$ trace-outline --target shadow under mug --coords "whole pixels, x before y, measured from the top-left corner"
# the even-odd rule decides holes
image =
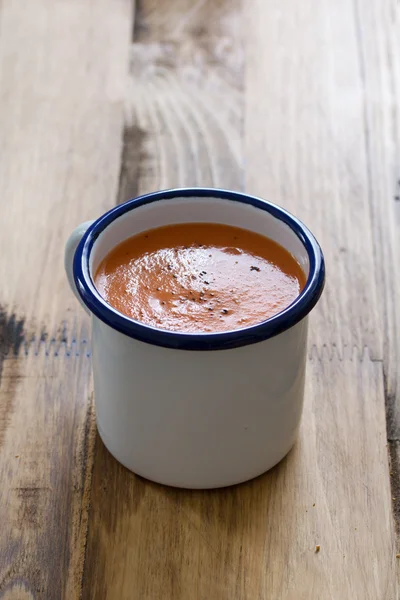
[[[288,453],[295,441],[302,413],[307,347],[308,314],[318,301],[324,286],[325,272],[323,255],[315,238],[299,220],[281,208],[264,200],[240,193],[215,189],[193,188],[163,191],[136,198],[114,208],[95,221],[82,224],[73,232],[66,245],[65,266],[71,287],[85,308],[92,316],[92,347],[97,427],[104,444],[115,458],[135,473],[156,482],[184,488],[215,488],[239,483],[260,475],[275,465]],[[112,248],[127,238],[146,230],[170,224],[190,222],[213,222],[249,229],[272,239],[287,249],[301,265],[307,277],[306,285],[294,302],[283,311],[259,324],[228,332],[192,334],[165,331],[135,321],[118,312],[103,299],[94,285],[93,276],[99,264]]]

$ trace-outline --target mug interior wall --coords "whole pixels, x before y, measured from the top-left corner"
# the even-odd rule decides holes
[[[177,198],[157,201],[132,209],[110,223],[98,237],[93,247],[90,258],[90,269],[92,277],[104,257],[118,244],[130,237],[147,230],[171,224],[201,222],[209,222],[234,226],[253,231],[274,240],[288,250],[296,259],[308,278],[309,270],[309,257],[306,249],[302,242],[293,230],[285,223],[268,212],[250,205],[239,202],[216,198],[194,197],[187,198]]]

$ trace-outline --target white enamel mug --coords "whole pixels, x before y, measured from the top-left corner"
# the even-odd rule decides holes
[[[95,221],[82,224],[73,232],[66,245],[65,264],[69,281],[75,294],[92,316],[92,345],[97,427],[103,442],[114,457],[133,472],[156,482],[184,488],[216,488],[239,483],[260,475],[278,463],[290,450],[296,439],[303,406],[308,320],[308,314],[317,302],[323,290],[325,275],[323,254],[315,238],[301,222],[284,210],[266,201],[240,193],[214,189],[194,188],[158,192],[134,199],[114,208]],[[301,265],[307,277],[306,286],[293,303],[280,313],[257,325],[229,332],[194,334],[171,332],[151,327],[124,316],[103,299],[94,285],[93,276],[100,262],[111,249],[124,240],[140,232],[165,225],[187,222],[210,222],[237,226],[265,235],[285,247]]]

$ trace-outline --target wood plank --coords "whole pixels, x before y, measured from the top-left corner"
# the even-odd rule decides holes
[[[372,216],[374,223],[374,249],[376,269],[376,278],[379,291],[379,302],[383,309],[384,338],[383,351],[383,363],[387,419],[387,427],[391,464],[391,481],[397,532],[400,527],[400,457],[399,449],[400,435],[400,371],[398,367],[400,359],[400,264],[400,117],[398,100],[400,91],[400,6],[393,2],[384,4],[382,18],[384,25],[376,29],[376,19],[383,7],[374,1],[363,11],[364,33],[360,47],[360,54],[364,67],[364,118],[368,135],[367,144],[372,202]],[[368,64],[374,64],[374,69],[365,68]]]
[[[395,573],[395,538],[392,517],[386,441],[382,328],[384,319],[375,278],[374,227],[363,106],[365,91],[360,65],[360,43],[365,44],[365,18],[359,17],[354,5],[270,0],[239,3],[171,1],[166,12],[160,0],[142,1],[136,22],[131,64],[130,121],[126,134],[119,202],[134,193],[178,185],[210,184],[243,187],[243,173],[247,190],[282,204],[303,218],[320,238],[327,256],[328,286],[320,306],[313,316],[305,411],[299,443],[286,460],[273,471],[248,484],[224,491],[191,493],[163,488],[136,477],[117,465],[98,440],[96,445],[83,598],[176,599],[227,598],[296,600],[350,598],[394,600],[397,596]],[[379,31],[387,26],[383,15],[374,15]]]
[[[94,8],[90,0],[54,3],[48,0],[34,0],[27,8],[6,0],[1,5],[0,69],[1,103],[0,124],[2,135],[0,173],[2,197],[7,204],[1,221],[0,255],[5,256],[24,258],[34,276],[22,277],[19,269],[10,269],[7,261],[1,260],[2,304],[10,311],[16,305],[28,323],[34,321],[53,335],[69,311],[73,313],[68,320],[71,324],[82,312],[67,289],[62,264],[65,238],[79,222],[98,216],[113,205],[117,187],[124,115],[123,110],[130,29],[130,0],[119,0],[111,5],[108,0],[100,0]],[[43,282],[52,282],[52,298]]]
[[[311,341],[321,347],[325,344],[341,355],[346,351],[350,357],[354,346],[361,352],[366,345],[373,358],[382,359],[382,316],[379,310],[376,286],[370,284],[375,269],[370,201],[368,158],[366,154],[363,112],[363,86],[360,70],[357,41],[359,24],[352,4],[343,1],[329,7],[323,2],[315,10],[310,2],[297,6],[290,0],[279,2],[271,0],[266,3],[260,2],[251,14],[249,25],[253,32],[248,48],[246,153],[249,157],[246,181],[249,190],[275,200],[303,218],[321,242],[326,255],[328,272],[327,285],[318,310],[313,317],[313,336]]]
[[[174,0],[166,5],[159,0],[142,0],[136,21],[128,99],[128,116],[118,194],[117,183],[122,136],[124,79],[131,14],[128,0],[60,3],[38,0],[23,9],[5,0],[0,7],[0,127],[2,134],[0,177],[8,203],[0,225],[0,257],[29,256],[29,276],[22,278],[16,262],[1,260],[0,363],[0,522],[5,523],[0,549],[0,592],[3,598],[88,598],[255,599],[350,598],[391,600],[396,597],[394,540],[385,437],[384,392],[392,395],[398,377],[392,357],[398,348],[396,302],[397,284],[389,281],[396,268],[397,205],[381,203],[393,189],[397,117],[392,103],[398,86],[394,2],[372,3],[361,11],[357,4],[254,0],[241,11],[239,2]],[[318,311],[313,315],[305,413],[299,443],[283,464],[254,482],[228,490],[205,493],[170,490],[139,479],[118,465],[96,438],[86,342],[88,324],[65,286],[60,239],[77,223],[136,193],[176,185],[212,185],[241,188],[246,178],[246,189],[279,202],[308,222],[322,242],[328,261],[328,286]],[[390,267],[379,272],[382,257]],[[64,34],[73,30],[74,43]],[[387,286],[381,303],[381,283]]]
[[[62,350],[58,356],[45,356],[44,346],[37,355],[32,351],[24,358],[10,357],[5,359],[0,390],[2,407],[8,406],[7,421],[1,421],[3,439],[1,461],[0,517],[3,528],[0,545],[1,567],[0,590],[12,598],[20,598],[21,587],[34,598],[59,597],[79,598],[80,576],[85,542],[91,466],[95,428],[90,379],[91,363],[84,346],[68,358]]]
[[[357,598],[369,600],[395,598],[394,566],[395,552],[393,537],[388,534],[391,528],[390,499],[384,488],[382,497],[375,493],[376,482],[387,459],[385,444],[385,424],[381,401],[382,371],[379,362],[372,369],[367,355],[363,360],[343,361],[314,355],[310,361],[306,408],[299,443],[282,464],[255,481],[230,489],[211,492],[188,492],[161,487],[136,477],[117,465],[99,441],[96,452],[83,598],[114,598],[135,600],[145,598],[178,600],[216,598],[261,599]],[[377,448],[366,439],[364,432],[370,422],[375,423],[377,437],[382,441]],[[361,413],[358,405],[348,400],[359,395],[366,399]],[[340,388],[331,386],[334,379],[340,381]],[[330,432],[334,424],[335,436]]]
[[[131,49],[130,74],[127,102],[127,118],[122,169],[118,202],[123,201],[137,194],[170,187],[211,186],[238,189],[243,188],[242,145],[242,121],[243,49],[239,39],[241,19],[239,0],[228,3],[224,0],[192,3],[188,0],[175,0],[165,9],[159,0],[141,1],[135,15],[135,42]]]
[[[38,0],[24,4],[3,0],[0,4],[0,180],[2,184],[2,209],[0,227],[0,499],[0,597],[9,599],[49,598],[79,598],[84,556],[95,428],[89,358],[87,354],[88,322],[68,288],[63,270],[63,246],[68,235],[79,222],[94,217],[112,205],[117,190],[123,123],[123,104],[131,25],[131,4],[129,0],[111,0],[58,2]]]
[[[363,35],[360,40],[360,59],[364,68],[364,120],[367,133],[366,148],[369,164],[372,218],[375,225],[373,229],[376,278],[379,294],[379,303],[382,308],[384,331],[383,358],[388,434],[392,464],[392,483],[396,521],[399,528],[400,508],[400,483],[398,451],[400,436],[400,371],[398,367],[400,359],[400,264],[400,118],[398,101],[400,89],[400,8],[395,2],[384,4],[382,16],[383,26],[376,28],[376,20],[382,9],[381,3],[371,2],[363,11]],[[372,64],[375,68],[365,68]]]
[[[398,126],[398,116],[389,108],[395,101],[393,90],[387,84],[393,77],[390,61],[394,52],[393,42],[386,55],[372,58],[382,40],[393,40],[392,24],[387,15],[395,10],[394,2],[369,4],[368,10],[358,2],[320,3],[317,7],[311,3],[258,2],[248,24],[253,32],[249,48],[249,63],[246,89],[252,109],[248,114],[246,133],[248,139],[247,148],[253,159],[248,161],[247,180],[250,191],[267,194],[305,218],[320,239],[326,254],[328,275],[326,292],[312,320],[310,344],[319,355],[353,362],[353,375],[345,369],[326,381],[326,389],[320,389],[322,403],[329,401],[329,393],[339,403],[350,403],[354,412],[349,441],[352,461],[366,444],[375,449],[375,459],[381,462],[369,484],[369,502],[365,504],[362,488],[349,488],[337,502],[335,511],[347,516],[336,533],[345,545],[353,535],[352,515],[347,512],[349,504],[354,507],[353,514],[362,513],[364,517],[363,535],[372,534],[367,521],[374,519],[381,524],[381,531],[375,530],[369,548],[379,548],[381,538],[392,539],[382,552],[369,554],[362,544],[356,547],[347,572],[332,564],[332,575],[342,586],[340,597],[395,597],[394,543],[393,526],[387,515],[389,492],[384,430],[382,426],[385,402],[384,370],[387,366],[387,354],[384,350],[383,339],[392,338],[382,301],[382,286],[383,256],[379,248],[379,236],[388,236],[389,232],[382,220],[381,230],[375,217],[383,200],[386,205],[385,190],[395,155],[393,140],[376,125],[372,142],[368,112],[373,105],[378,121],[390,119]],[[337,446],[338,432],[346,427],[346,418],[337,414],[334,419],[317,421],[326,433],[325,461],[343,452],[343,442]],[[358,564],[371,565],[388,575],[386,581],[377,581],[374,569],[366,572],[363,586],[361,581],[353,588]],[[260,96],[275,110],[260,124],[260,110],[256,110],[255,98]],[[364,393],[355,393],[354,380],[364,381],[367,369],[376,383]],[[376,403],[378,413],[375,420],[359,420],[369,403]],[[335,597],[333,582],[317,588],[316,597]],[[261,158],[267,161],[268,171],[262,171]],[[382,94],[387,102],[379,104],[376,98]],[[379,150],[371,154],[371,148],[376,142]],[[299,502],[304,492],[301,487],[297,495]],[[256,64],[264,64],[264,76]],[[284,144],[269,144],[277,140],[284,140]],[[386,247],[393,251],[389,237]],[[367,77],[376,86],[366,85]],[[357,362],[364,356],[362,369]]]

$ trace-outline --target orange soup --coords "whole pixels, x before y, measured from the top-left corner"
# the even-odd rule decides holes
[[[300,266],[290,253],[274,241],[250,231],[225,225],[208,223],[190,223],[170,225],[146,231],[128,239],[113,249],[102,261],[95,275],[95,283],[100,293],[110,305],[125,315],[145,324],[170,331],[195,333],[228,331],[260,323],[288,306],[299,295],[305,284],[305,276]]]

